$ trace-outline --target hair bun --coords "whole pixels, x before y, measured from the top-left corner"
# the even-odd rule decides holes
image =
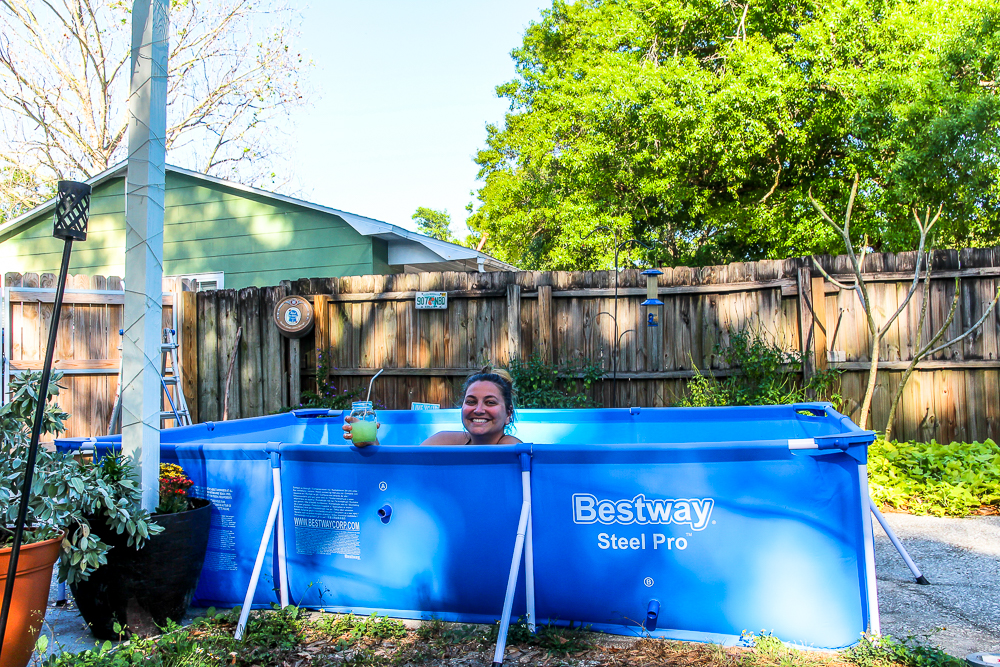
[[[505,369],[501,368],[494,368],[491,372],[496,375],[500,377],[513,386],[513,379],[509,372]]]

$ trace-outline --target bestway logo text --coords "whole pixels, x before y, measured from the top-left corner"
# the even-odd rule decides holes
[[[631,499],[611,500],[598,498],[591,494],[574,494],[572,498],[573,506],[573,521],[578,524],[588,524],[599,523],[607,525],[616,523],[625,525],[634,524],[688,524],[695,530],[702,530],[708,525],[714,505],[713,498],[693,499],[646,499],[643,493]]]

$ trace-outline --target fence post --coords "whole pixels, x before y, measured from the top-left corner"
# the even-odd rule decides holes
[[[810,281],[811,289],[811,299],[814,321],[814,332],[815,370],[825,370],[828,366],[825,295],[824,280],[823,276],[813,276]]]
[[[198,375],[197,292],[183,290],[180,294],[180,310],[178,338],[181,344],[181,376],[182,388],[190,413],[192,423],[198,423]]]
[[[330,368],[329,359],[325,365],[319,362],[330,354],[330,344],[329,335],[330,331],[329,320],[329,295],[318,294],[314,296],[313,306],[315,322],[314,326],[315,346],[317,357],[316,381],[318,390],[321,383],[328,379],[328,375],[320,376],[320,367]]]
[[[220,330],[218,322],[218,304],[220,291],[197,292],[197,330],[198,340],[197,347],[199,352],[198,361],[198,413],[199,421],[213,421],[221,419],[221,401],[219,372],[220,344]]]
[[[264,415],[264,405],[262,343],[262,321],[260,303],[260,290],[256,287],[247,287],[239,290],[237,297],[239,305],[239,325],[243,331],[240,343],[239,366],[242,417],[256,417]]]
[[[552,324],[552,285],[539,285],[538,290],[538,353],[543,362],[549,364],[553,363]]]
[[[812,352],[813,344],[813,328],[812,306],[810,302],[811,284],[811,270],[806,267],[802,267],[797,270],[797,295],[799,322],[800,344],[800,350],[802,354],[803,383],[808,382],[814,374],[814,360]]]
[[[298,406],[301,401],[301,352],[300,339],[288,339],[289,353],[289,385],[288,389],[289,393],[289,405],[294,408]]]
[[[520,286],[516,284],[508,284],[506,292],[507,304],[508,344],[508,360],[520,359],[521,355],[520,312]]]

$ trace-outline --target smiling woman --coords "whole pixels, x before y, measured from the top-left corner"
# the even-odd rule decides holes
[[[423,445],[488,445],[521,443],[521,440],[507,433],[507,428],[514,420],[513,378],[504,370],[485,367],[480,371],[469,376],[464,385],[464,397],[461,416],[465,431],[441,431],[424,440]],[[351,440],[353,417],[347,417],[343,426],[344,439]]]

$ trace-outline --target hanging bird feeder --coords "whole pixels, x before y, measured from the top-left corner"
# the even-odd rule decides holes
[[[655,269],[647,269],[641,273],[646,276],[647,284],[647,299],[640,304],[647,308],[647,327],[658,327],[658,316],[659,312],[656,308],[664,305],[657,297],[658,285],[658,276],[662,275],[662,271]]]

